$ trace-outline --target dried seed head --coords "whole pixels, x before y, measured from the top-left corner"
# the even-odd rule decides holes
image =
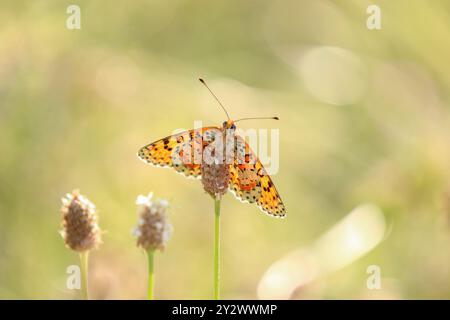
[[[80,194],[78,190],[74,190],[71,194],[67,194],[65,198],[61,198],[63,204],[61,209],[62,217],[62,227],[61,234],[65,242],[66,246],[75,251],[81,252],[97,248],[101,241],[101,232],[98,225],[95,206],[87,198]]]
[[[205,162],[202,163],[201,171],[202,183],[205,191],[212,196],[217,199],[226,193],[229,183],[229,172],[227,164],[222,163],[218,164],[213,163],[209,164]]]
[[[160,199],[152,201],[153,194],[151,193],[147,196],[138,196],[136,203],[138,206],[138,213],[139,217],[138,224],[134,230],[134,234],[137,238],[137,245],[146,250],[164,250],[165,247],[172,233],[173,229],[166,215],[168,204],[167,200]]]

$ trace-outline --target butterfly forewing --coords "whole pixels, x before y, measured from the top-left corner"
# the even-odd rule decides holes
[[[201,164],[195,161],[195,154],[201,153],[201,149],[207,145],[208,143],[207,139],[203,139],[202,136],[205,131],[211,132],[211,131],[220,129],[213,127],[206,127],[199,130],[194,130],[194,129],[175,134],[156,141],[141,148],[138,152],[138,156],[145,162],[156,166],[167,167],[172,167],[178,172],[188,177],[199,178],[201,177]],[[182,161],[175,161],[178,159]]]
[[[281,217],[285,217],[285,207],[270,177],[266,172],[261,162],[256,156],[244,139],[237,135],[236,140],[235,152],[236,156],[234,163],[230,168],[230,189],[238,199],[244,202],[254,203],[255,202],[262,211],[272,216]]]

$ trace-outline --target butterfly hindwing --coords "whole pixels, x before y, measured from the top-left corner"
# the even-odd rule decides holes
[[[250,167],[245,168],[236,164],[230,166],[230,189],[234,194],[237,198],[243,202],[255,203],[259,199],[261,195],[261,188],[257,177],[253,173]]]

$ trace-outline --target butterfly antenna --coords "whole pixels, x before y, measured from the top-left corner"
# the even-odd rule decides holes
[[[247,120],[262,119],[278,120],[279,120],[279,118],[275,116],[276,117],[259,117],[243,118],[239,119],[234,121],[235,123],[239,121]]]
[[[199,78],[199,80],[209,91],[212,95],[222,108],[226,114],[229,121],[230,119],[229,115],[227,111],[223,105],[217,97],[213,92],[208,86],[205,81],[201,78]]]

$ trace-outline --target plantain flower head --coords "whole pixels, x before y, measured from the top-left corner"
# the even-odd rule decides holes
[[[151,193],[147,196],[139,195],[136,201],[138,208],[138,224],[132,233],[137,237],[137,246],[138,246],[146,250],[164,250],[173,230],[173,228],[166,214],[168,206],[168,201],[163,199],[153,200],[153,193]]]
[[[209,194],[216,199],[218,199],[226,193],[229,185],[229,171],[227,165],[223,163],[218,164],[214,163],[209,164],[204,162],[201,167],[201,180],[205,191]]]
[[[101,241],[101,232],[97,222],[96,210],[95,205],[84,196],[80,194],[78,190],[75,190],[71,193],[66,195],[66,197],[62,198],[62,205],[61,209],[62,217],[62,229],[60,232],[67,247],[78,252],[82,252],[97,248]]]

